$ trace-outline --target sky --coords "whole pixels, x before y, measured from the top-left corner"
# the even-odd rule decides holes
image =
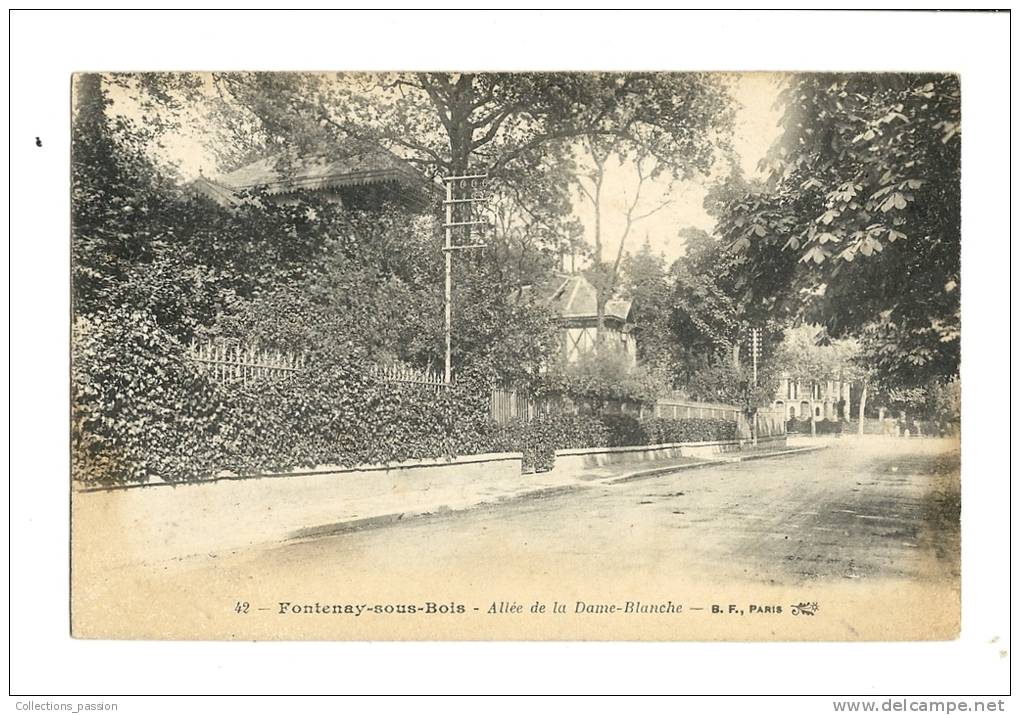
[[[625,247],[625,253],[637,251],[647,238],[654,252],[661,253],[671,262],[683,254],[682,240],[677,236],[680,230],[688,227],[699,228],[711,233],[714,227],[714,219],[706,213],[702,205],[711,177],[700,178],[677,184],[670,191],[665,182],[644,188],[634,215],[639,215],[656,207],[668,199],[669,205],[647,218],[633,225]],[[745,175],[749,178],[758,175],[757,164],[780,133],[778,125],[782,111],[774,106],[779,90],[778,75],[767,73],[736,74],[731,92],[736,100],[733,145]],[[614,168],[606,181],[605,192],[608,199],[602,209],[602,229],[605,259],[613,260],[625,225],[626,204],[632,199],[638,176],[633,166]],[[594,213],[589,202],[577,201],[575,211],[585,228],[591,245],[594,221]]]
[[[670,262],[682,255],[683,246],[678,234],[681,229],[691,227],[711,232],[715,223],[702,206],[708,183],[715,177],[701,177],[677,184],[670,189],[664,180],[644,186],[635,214],[642,214],[668,200],[668,204],[653,215],[633,225],[624,253],[636,252],[647,238],[654,252],[662,253]],[[746,177],[756,177],[758,162],[779,134],[780,110],[773,107],[779,90],[778,83],[779,75],[767,73],[743,73],[732,76],[732,94],[736,103],[733,145]],[[603,193],[602,224],[605,257],[610,260],[615,256],[624,225],[625,207],[636,189],[637,175],[633,165],[617,166],[611,161]],[[197,116],[180,130],[164,137],[164,156],[176,164],[185,179],[195,178],[201,172],[214,178],[218,173],[214,159],[204,145],[200,122]],[[578,198],[574,206],[575,213],[584,227],[588,241],[592,243],[594,212],[588,201]],[[113,111],[141,118],[138,110],[125,95],[112,88]]]

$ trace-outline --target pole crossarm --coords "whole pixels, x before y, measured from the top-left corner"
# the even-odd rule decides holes
[[[487,194],[482,196],[477,196],[469,198],[443,200],[443,204],[454,204],[473,203],[487,201],[491,198]]]
[[[486,247],[487,244],[481,243],[476,244],[454,245],[447,247],[444,246],[441,250],[445,252],[448,251],[454,251],[467,249],[480,248]]]
[[[465,210],[470,218],[471,205],[489,200],[489,194],[470,196],[454,197],[454,190],[457,182],[461,182],[460,188],[470,192],[474,187],[468,184],[471,180],[488,178],[488,174],[472,174],[468,175],[441,177],[446,191],[444,203],[445,220],[444,225],[445,239],[443,249],[445,264],[445,289],[444,302],[445,324],[445,350],[444,383],[450,384],[452,379],[451,366],[452,342],[452,256],[455,251],[484,247],[485,243],[453,245],[453,230],[462,226],[468,229],[466,238],[470,238],[470,226],[488,226],[490,222],[478,220],[454,221],[454,206],[465,205]]]
[[[488,225],[488,222],[479,220],[473,221],[466,221],[445,223],[444,226],[448,228],[452,227],[463,226]]]
[[[487,173],[485,174],[477,174],[456,176],[452,176],[442,177],[442,181],[445,183],[463,180],[481,179],[485,179],[489,178]]]

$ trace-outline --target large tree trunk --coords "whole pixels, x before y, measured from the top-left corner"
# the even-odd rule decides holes
[[[867,381],[864,381],[859,402],[858,417],[859,421],[858,430],[858,435],[863,437],[864,433],[865,408],[868,390],[868,385]]]

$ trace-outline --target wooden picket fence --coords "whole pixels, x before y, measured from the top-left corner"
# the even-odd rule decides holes
[[[218,383],[239,382],[243,384],[259,381],[280,379],[290,377],[305,368],[303,356],[243,345],[237,342],[217,340],[203,343],[192,342],[186,353],[187,358],[198,365]]]
[[[496,387],[492,389],[490,400],[490,416],[494,422],[504,424],[513,420],[520,420],[527,421],[533,419],[539,413],[549,411],[552,405],[549,400],[540,400],[524,395],[519,394],[516,390]]]

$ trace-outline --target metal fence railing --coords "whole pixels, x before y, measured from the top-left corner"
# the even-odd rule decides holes
[[[268,349],[229,340],[218,339],[205,342],[191,342],[186,351],[186,357],[219,384],[238,383],[244,384],[257,381],[286,378],[308,368],[304,355]],[[438,391],[447,387],[442,374],[426,369],[420,369],[400,364],[386,365],[369,365],[365,370],[380,381],[388,384],[423,388]]]
[[[186,357],[209,374],[217,383],[240,382],[246,384],[250,382],[289,377],[304,368],[303,356],[287,354],[277,351],[260,349],[254,346],[246,346],[234,342],[214,341],[204,343],[192,342],[186,352]]]
[[[381,381],[395,384],[426,388],[437,392],[448,387],[442,374],[428,369],[421,369],[399,364],[385,366],[373,365],[369,368],[369,372]]]

